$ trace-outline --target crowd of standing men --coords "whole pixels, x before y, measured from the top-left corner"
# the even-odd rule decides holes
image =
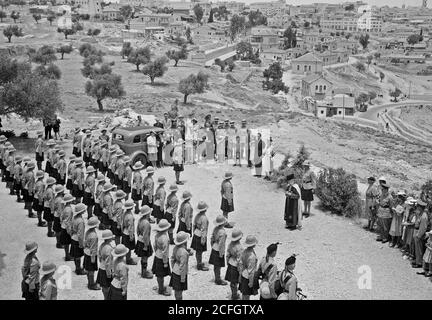
[[[165,277],[171,277],[168,286],[172,288],[176,299],[182,299],[182,292],[188,289],[189,257],[195,254],[198,270],[205,272],[210,270],[203,261],[203,253],[208,250],[207,245],[210,239],[211,252],[208,264],[213,265],[216,286],[230,284],[232,300],[241,298],[246,300],[259,293],[261,299],[296,299],[301,296],[294,273],[296,255],[287,258],[284,270],[278,272],[274,259],[278,243],[267,246],[267,254],[260,262],[254,250],[258,242],[254,235],[248,235],[242,244],[243,233],[238,229],[232,229],[230,244],[226,245],[227,239],[226,228],[234,228],[228,221],[228,214],[234,211],[233,186],[231,182],[233,174],[226,172],[221,185],[221,214],[216,217],[213,230],[209,234],[208,205],[200,200],[195,208],[191,203],[192,194],[186,190],[178,197],[178,186],[174,183],[165,190],[166,179],[161,176],[154,180],[155,168],[138,162],[131,164],[131,160],[118,146],[110,144],[110,138],[104,129],[98,137],[87,130],[83,136],[80,128],[76,128],[73,140],[73,153],[66,162],[66,153],[51,139],[44,143],[43,132],[39,132],[35,145],[35,164],[30,157],[18,156],[14,147],[4,136],[0,136],[0,168],[2,172],[2,180],[10,190],[10,195],[16,195],[18,202],[23,202],[30,218],[37,217],[39,227],[47,227],[47,236],[56,238],[56,248],[63,249],[65,261],[74,261],[76,275],[87,275],[89,290],[102,290],[105,300],[122,300],[127,299],[129,265],[137,264],[132,255],[133,251],[140,259],[142,278],[151,279],[156,275],[159,294],[169,296],[171,292],[164,281]],[[54,275],[57,266],[50,261],[43,262],[42,268],[36,256],[38,245],[34,242],[27,242],[25,250],[26,256],[22,270],[22,290],[24,299],[57,299],[57,290]],[[153,263],[150,270],[147,262],[153,256]],[[224,279],[221,274],[221,269],[227,267]],[[155,238],[151,239],[151,230],[155,230]],[[98,227],[102,232],[100,238],[96,231]]]
[[[374,231],[375,223],[377,223],[377,229],[378,235],[376,240],[383,243],[388,243],[390,247],[399,248],[405,259],[409,259],[413,268],[424,268],[416,274],[427,276],[432,283],[432,216],[424,199],[408,196],[404,190],[400,190],[394,196],[389,192],[390,186],[385,177],[380,177],[376,186],[376,177],[368,177],[368,187],[366,191],[366,211],[368,218],[368,223],[367,230]]]

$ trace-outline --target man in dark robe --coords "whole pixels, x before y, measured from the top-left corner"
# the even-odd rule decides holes
[[[286,223],[286,228],[292,230],[297,228],[301,229],[301,222],[302,216],[298,213],[301,213],[301,201],[299,201],[300,195],[301,197],[301,192],[299,187],[294,181],[294,175],[292,173],[287,176],[288,184],[285,194],[286,196],[285,210],[284,215],[284,219]]]

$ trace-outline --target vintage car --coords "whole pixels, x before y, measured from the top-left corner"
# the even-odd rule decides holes
[[[126,155],[130,156],[131,160],[131,165],[140,160],[145,166],[147,163],[147,145],[146,140],[149,135],[153,131],[158,135],[163,134],[164,129],[158,127],[148,126],[139,126],[135,127],[120,127],[113,130],[112,135],[112,144],[116,144],[124,151]]]

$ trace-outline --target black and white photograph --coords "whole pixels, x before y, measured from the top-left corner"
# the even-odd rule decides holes
[[[157,300],[160,314],[203,318],[218,314],[232,319],[238,315],[262,316],[291,309],[277,300],[339,300],[432,300],[432,0],[173,0],[0,0],[0,300],[81,300]]]

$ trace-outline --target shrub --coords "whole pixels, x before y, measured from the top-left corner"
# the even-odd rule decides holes
[[[358,190],[356,177],[354,175],[346,173],[344,169],[340,168],[336,169],[331,168],[322,170],[318,178],[315,191],[317,196],[320,200],[323,208],[337,214],[340,214],[349,217],[357,217],[361,215],[362,209],[362,204]]]
[[[427,203],[429,212],[432,212],[432,180],[428,180],[426,183],[421,186],[421,191],[420,198]]]
[[[303,162],[309,158],[309,153],[304,145],[301,145],[294,160],[290,165],[289,160],[293,156],[288,152],[285,156],[279,168],[273,171],[271,177],[271,181],[276,183],[279,188],[286,189],[288,185],[288,182],[286,178],[288,174],[293,173],[295,178],[295,182],[300,186],[301,182],[304,172]]]

